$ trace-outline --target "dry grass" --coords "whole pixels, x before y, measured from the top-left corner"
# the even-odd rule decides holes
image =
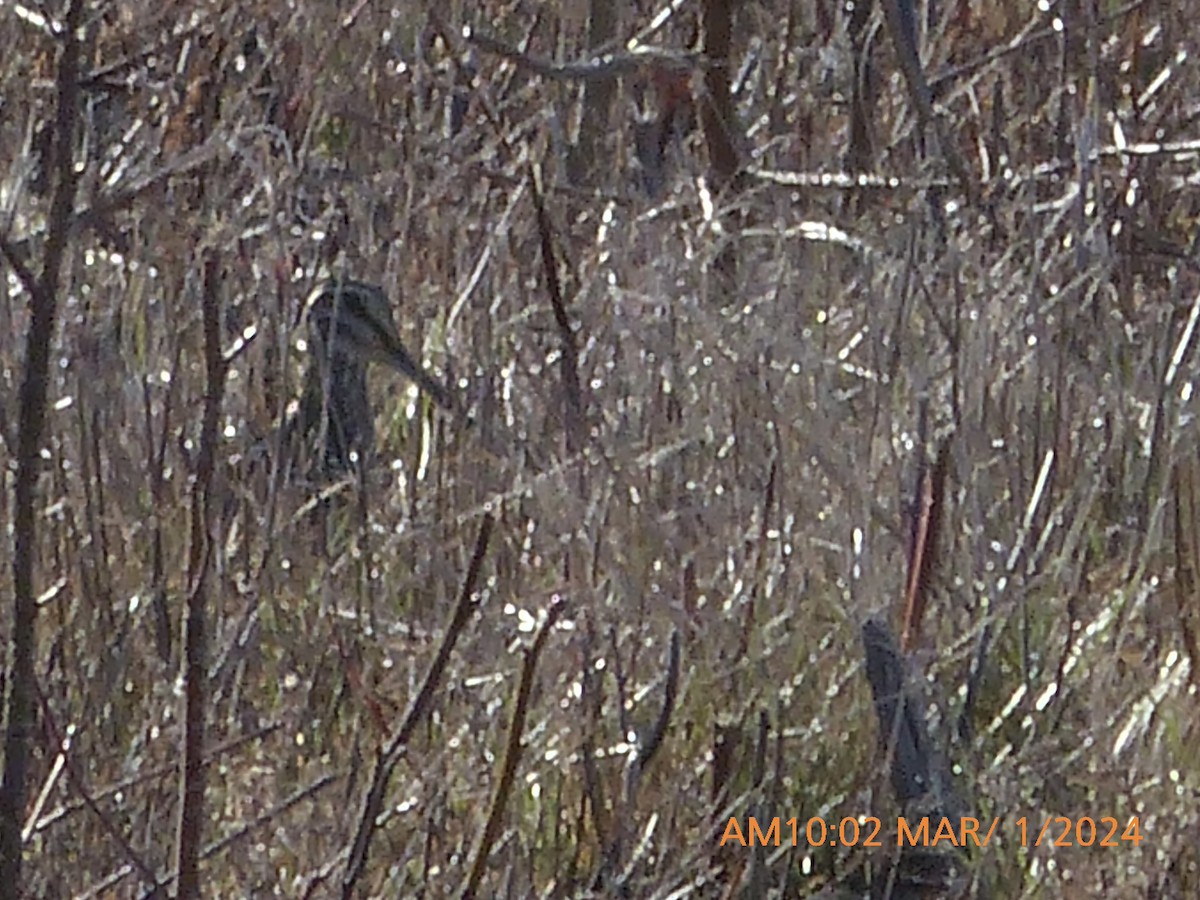
[[[210,896],[337,896],[379,750],[393,737],[444,637],[485,514],[496,517],[473,612],[395,769],[358,889],[360,896],[450,896],[462,890],[493,809],[498,820],[478,896],[808,896],[877,853],[802,846],[758,852],[716,845],[729,816],[895,816],[862,663],[859,627],[868,614],[895,615],[905,580],[908,502],[927,429],[951,439],[947,508],[930,612],[916,657],[954,720],[981,641],[987,646],[969,734],[949,744],[970,809],[1014,835],[1018,817],[1140,817],[1140,846],[1022,848],[1011,838],[970,854],[966,894],[983,897],[1188,897],[1197,889],[1196,565],[1196,358],[1189,318],[1197,298],[1195,153],[1085,156],[1117,142],[1195,141],[1199,82],[1190,3],[1100,4],[1097,21],[1042,35],[1050,17],[946,6],[928,37],[927,71],[980,62],[938,87],[947,132],[983,184],[977,204],[928,186],[946,173],[915,150],[914,119],[885,28],[876,35],[872,171],[902,178],[899,188],[787,188],[756,177],[711,202],[698,185],[706,161],[698,134],[672,151],[673,188],[657,203],[638,194],[623,106],[614,117],[595,190],[567,185],[561,161],[573,90],[475,50],[476,81],[462,129],[451,136],[446,118],[459,68],[414,7],[208,3],[189,26],[176,10],[131,3],[97,14],[86,43],[90,70],[129,62],[83,92],[80,205],[99,210],[75,231],[64,272],[38,505],[38,711],[25,874],[29,896],[144,896],[130,852],[166,880],[172,873],[180,755],[180,624],[188,591],[189,501],[204,393],[201,257],[219,255],[226,346],[248,337],[227,374],[213,512],[204,884]],[[443,418],[395,377],[379,375],[381,461],[362,490],[347,484],[322,521],[305,510],[308,487],[271,488],[265,449],[298,385],[297,309],[320,265],[344,265],[394,296],[405,341],[458,383],[472,420]],[[735,64],[757,55],[736,99],[749,148],[767,170],[841,171],[849,138],[850,45],[829,4],[757,2],[735,18]],[[53,112],[51,42],[6,9],[0,138],[7,240],[36,260],[48,201],[38,186],[40,133]],[[585,421],[579,452],[568,451],[560,337],[546,289],[529,163],[540,162],[582,381]],[[544,58],[582,56],[583,13],[491,3],[480,25]],[[534,663],[511,792],[497,792],[525,656],[555,597],[567,603]],[[678,696],[661,747],[636,780],[629,764],[661,712],[672,632],[682,640]],[[0,341],[0,422],[5,460],[14,456],[21,342]],[[24,335],[28,300],[10,269],[0,304],[0,334]],[[721,298],[712,264],[731,245],[739,261],[736,301]],[[691,33],[690,6],[653,41],[681,49]],[[0,523],[11,534],[13,467],[7,468]],[[837,243],[803,222],[836,225],[850,240]],[[253,22],[262,53],[240,55]],[[13,583],[3,567],[4,635]]]

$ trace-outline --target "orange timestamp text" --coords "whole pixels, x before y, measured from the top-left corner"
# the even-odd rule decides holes
[[[880,847],[889,844],[899,847],[988,847],[993,840],[1015,839],[1022,847],[1116,847],[1124,845],[1139,846],[1143,839],[1138,817],[1134,816],[1123,822],[1114,817],[1046,817],[1035,819],[1022,816],[1006,825],[1000,817],[982,820],[974,817],[951,818],[947,817],[896,818],[894,828],[888,829],[883,821],[874,816],[846,817],[834,821],[816,817],[806,819],[777,817],[762,819],[751,816],[744,820],[730,816],[720,840],[720,845],[739,844],[745,847],[778,847],[783,845],[817,847],[855,846]]]

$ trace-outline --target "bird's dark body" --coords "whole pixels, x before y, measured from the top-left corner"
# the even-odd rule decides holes
[[[309,464],[329,475],[343,474],[366,462],[374,451],[374,412],[367,389],[367,364],[376,360],[410,377],[442,406],[450,407],[449,393],[417,364],[400,341],[387,298],[379,287],[348,279],[323,282],[313,291],[306,306],[311,354],[299,407],[287,426],[289,447],[297,440],[306,448]]]
[[[329,473],[353,471],[355,456],[364,461],[374,448],[375,430],[367,388],[365,365],[342,354],[333,354],[328,363],[328,395],[324,389],[322,366],[314,362],[306,374],[305,387],[298,414],[300,432],[306,436],[318,463]],[[323,446],[320,445],[324,425]]]

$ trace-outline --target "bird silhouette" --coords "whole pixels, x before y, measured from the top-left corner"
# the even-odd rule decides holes
[[[305,305],[311,354],[299,405],[286,424],[285,441],[293,455],[299,443],[308,451],[310,461],[329,475],[354,471],[356,461],[364,463],[374,451],[374,411],[367,389],[367,366],[375,361],[407,376],[444,409],[454,408],[449,391],[418,364],[400,340],[388,298],[380,287],[348,278],[333,278],[316,285]]]

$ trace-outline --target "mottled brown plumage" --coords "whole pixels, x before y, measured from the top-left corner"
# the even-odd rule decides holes
[[[353,471],[355,460],[365,461],[374,450],[374,412],[367,390],[367,365],[372,362],[382,363],[410,378],[445,409],[452,406],[449,393],[418,364],[400,341],[388,299],[380,287],[349,279],[332,279],[318,285],[305,304],[312,352],[299,407],[287,424],[287,442],[295,453],[295,441],[301,441],[316,464],[331,474]]]

